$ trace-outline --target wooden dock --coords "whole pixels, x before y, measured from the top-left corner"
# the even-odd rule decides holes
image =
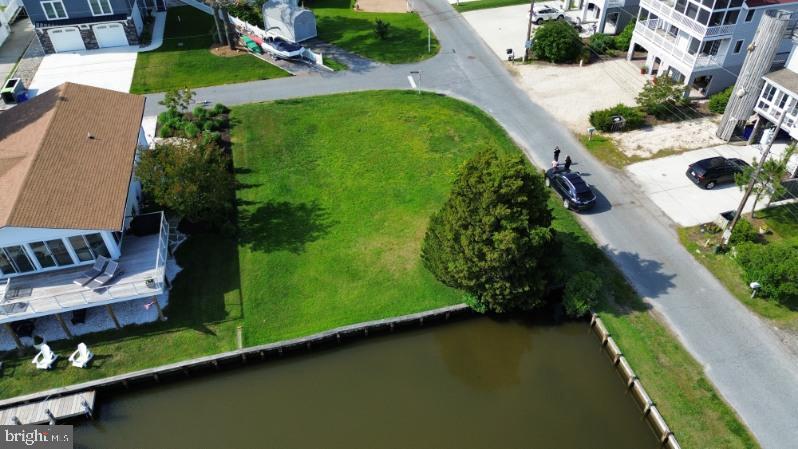
[[[47,424],[56,422],[60,420],[77,416],[89,415],[93,412],[96,392],[92,390],[70,395],[57,397],[37,402],[25,404],[6,409],[0,411],[0,425],[41,424]]]

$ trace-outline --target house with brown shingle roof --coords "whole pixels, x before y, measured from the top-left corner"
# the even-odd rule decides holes
[[[3,114],[0,120],[0,296],[0,322],[10,331],[9,323],[55,314],[69,337],[69,329],[61,315],[78,310],[158,295],[164,292],[164,269],[167,256],[168,226],[160,213],[138,218],[141,187],[134,174],[137,152],[146,142],[141,127],[145,99],[139,96],[71,83],[65,83],[26,102]],[[84,274],[93,266],[109,274],[89,282]]]

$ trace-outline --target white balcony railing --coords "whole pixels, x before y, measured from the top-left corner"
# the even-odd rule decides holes
[[[661,19],[652,19],[639,22],[635,28],[635,33],[645,38],[660,49],[669,54],[675,59],[685,65],[688,69],[712,67],[713,66],[720,66],[726,54],[716,55],[690,54],[686,49],[679,46],[675,37],[666,32],[665,28],[669,27],[669,23]]]
[[[0,23],[10,24],[12,20],[22,6],[21,2],[18,0],[10,0],[4,5],[4,9],[0,13]]]
[[[641,6],[656,14],[658,16],[667,20],[675,26],[692,34],[699,39],[709,36],[713,37],[732,34],[734,29],[734,25],[722,25],[709,27],[701,24],[673,9],[673,3],[659,0],[641,0]]]

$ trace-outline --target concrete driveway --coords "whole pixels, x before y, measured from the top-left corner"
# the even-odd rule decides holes
[[[759,157],[757,149],[751,146],[718,145],[720,146],[691,151],[672,156],[646,161],[630,165],[626,168],[636,182],[642,187],[642,191],[667,215],[680,226],[692,226],[713,221],[722,212],[736,209],[743,194],[735,184],[720,185],[711,190],[704,190],[695,185],[685,174],[688,165],[702,159],[718,156],[741,159],[747,162]],[[749,200],[746,212],[750,212],[753,201]],[[764,206],[764,200],[757,206],[757,210]]]
[[[32,96],[48,90],[65,82],[72,82],[124,92],[128,92],[131,85],[139,47],[133,46],[51,54],[44,57],[29,87]]]

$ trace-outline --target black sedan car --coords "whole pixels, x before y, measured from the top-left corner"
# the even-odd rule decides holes
[[[695,184],[702,188],[710,190],[719,184],[734,182],[735,175],[743,172],[745,168],[749,167],[749,164],[740,159],[733,158],[729,159],[719,156],[701,160],[689,165],[686,174]]]
[[[560,195],[563,200],[563,206],[570,209],[585,210],[592,208],[595,204],[596,200],[596,196],[587,183],[581,177],[578,173],[567,171],[561,168],[551,168],[546,173],[546,184],[554,189]]]

